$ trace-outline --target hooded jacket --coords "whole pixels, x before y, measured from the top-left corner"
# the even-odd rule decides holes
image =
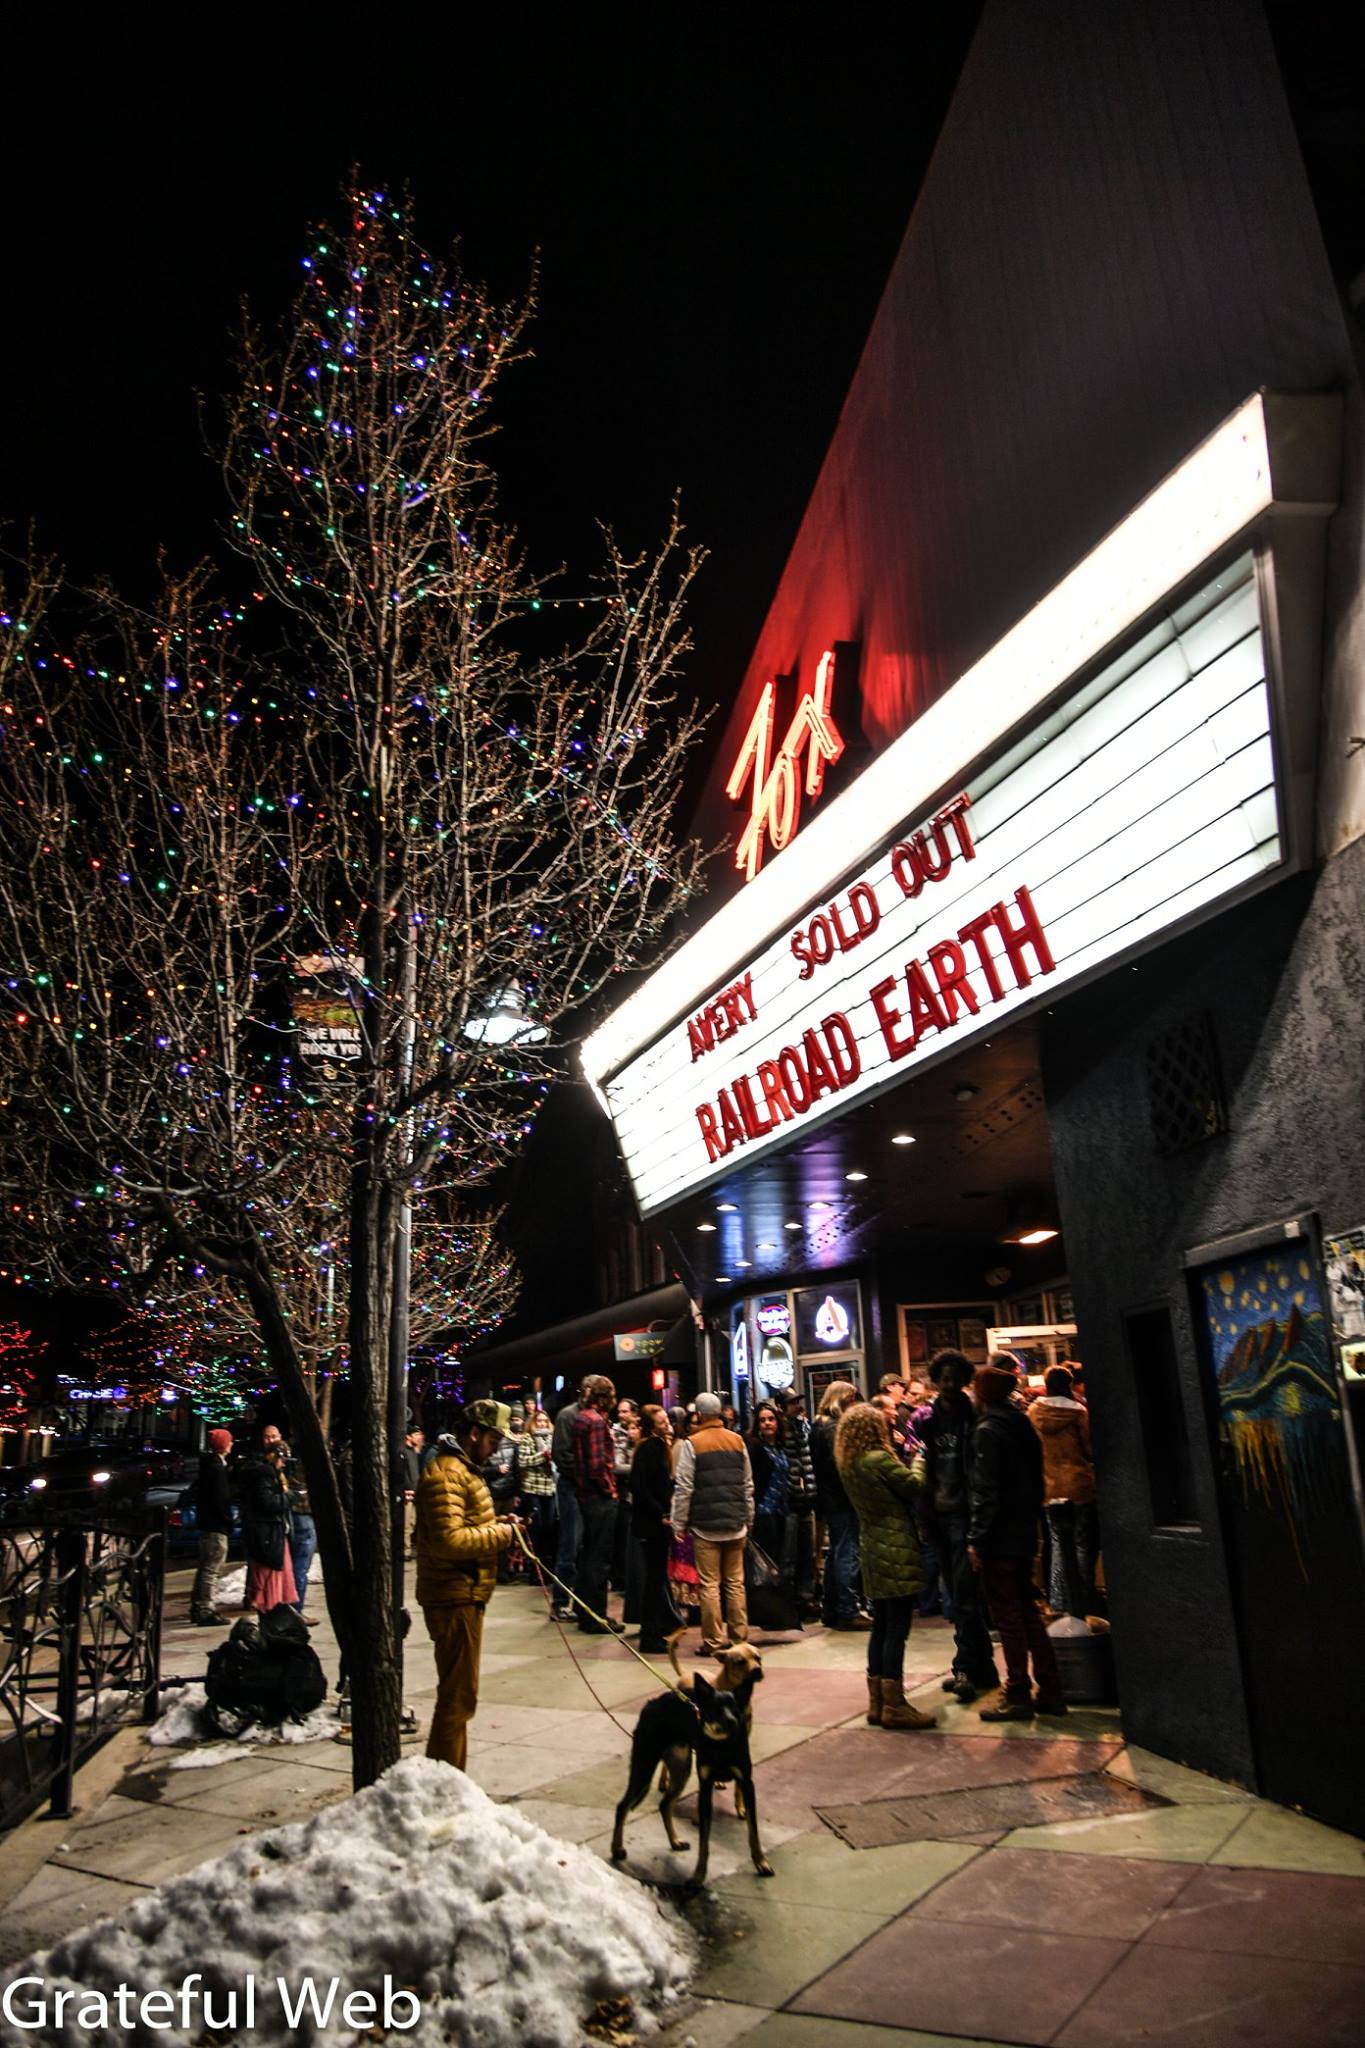
[[[1044,1466],[1044,1501],[1068,1500],[1077,1505],[1093,1504],[1097,1496],[1088,1412],[1084,1405],[1070,1397],[1042,1396],[1033,1402],[1028,1415],[1041,1440]]]
[[[436,1454],[416,1489],[416,1598],[423,1607],[485,1605],[496,1584],[498,1555],[513,1541],[511,1526],[496,1521],[488,1485],[454,1438],[441,1437]]]
[[[1038,1546],[1043,1504],[1043,1463],[1040,1439],[1024,1412],[1011,1402],[987,1408],[977,1423],[973,1439],[973,1458],[969,1484],[970,1506],[968,1540],[984,1556],[1032,1559]]]
[[[921,1476],[908,1470],[890,1450],[874,1448],[841,1469],[844,1487],[858,1518],[863,1585],[868,1600],[913,1596],[921,1592],[926,1581],[912,1509],[921,1491]]]

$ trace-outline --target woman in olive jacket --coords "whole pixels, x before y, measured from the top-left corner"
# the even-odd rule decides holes
[[[922,1473],[907,1469],[892,1451],[886,1414],[869,1403],[857,1403],[846,1410],[837,1427],[835,1455],[840,1478],[858,1518],[863,1584],[874,1618],[868,1644],[869,1725],[920,1730],[935,1725],[936,1717],[916,1709],[905,1698],[903,1682],[904,1651],[925,1577],[912,1510],[922,1486]]]

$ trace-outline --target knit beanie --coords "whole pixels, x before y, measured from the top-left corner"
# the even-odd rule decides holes
[[[1012,1359],[1008,1364],[993,1362],[979,1366],[974,1375],[972,1384],[974,1397],[981,1408],[1003,1407],[1018,1388],[1017,1374]]]
[[[208,1443],[212,1451],[225,1458],[233,1448],[233,1438],[230,1431],[225,1428],[215,1428],[208,1432]]]

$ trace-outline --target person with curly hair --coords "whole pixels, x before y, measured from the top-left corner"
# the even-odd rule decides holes
[[[906,1468],[894,1453],[886,1413],[872,1403],[858,1402],[846,1409],[838,1424],[834,1450],[839,1476],[858,1519],[863,1585],[874,1619],[868,1643],[868,1725],[900,1729],[921,1729],[935,1726],[937,1718],[914,1707],[905,1698],[903,1679],[904,1655],[917,1601],[925,1580],[913,1509],[922,1485],[921,1475]]]

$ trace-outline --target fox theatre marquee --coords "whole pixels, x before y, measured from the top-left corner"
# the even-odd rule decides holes
[[[642,1215],[652,1215],[928,1063],[941,1059],[1303,863],[1303,720],[1282,688],[1276,548],[1294,514],[1319,510],[1303,456],[1319,401],[1255,397],[1232,416],[854,781],[794,831],[802,788],[813,799],[849,725],[826,655],[774,757],[771,695],[762,698],[734,782],[750,791],[751,813],[736,862],[750,879],[584,1045],[584,1070],[612,1117]],[[765,829],[775,851],[761,863]]]

